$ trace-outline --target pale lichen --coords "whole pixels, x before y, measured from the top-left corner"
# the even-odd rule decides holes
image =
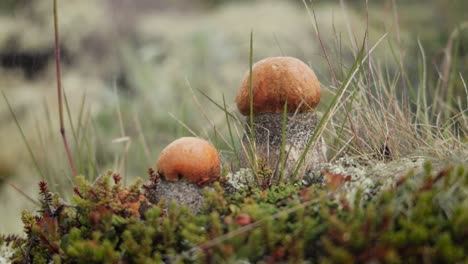
[[[0,246],[0,264],[7,264],[12,263],[11,259],[14,254],[15,250],[11,247],[12,246],[7,244],[3,244],[1,245]]]

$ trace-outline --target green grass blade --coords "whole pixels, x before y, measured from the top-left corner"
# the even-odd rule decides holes
[[[85,108],[86,100],[87,99],[86,94],[86,90],[85,93],[83,95],[80,105],[80,110],[78,115],[77,124],[78,124],[77,131],[77,138],[80,139],[80,135],[82,128],[83,120],[83,116]]]
[[[221,110],[227,110],[220,104],[215,101],[208,95],[205,92],[198,88],[194,88],[199,92],[206,98]],[[232,118],[236,119],[236,116],[228,111],[226,111],[228,115]]]
[[[252,74],[253,60],[253,31],[251,31],[250,38],[250,43],[249,64],[249,90],[250,110],[250,131],[251,141],[253,145],[254,143],[255,136],[254,133],[254,122],[253,101],[253,78]]]
[[[75,143],[76,147],[77,146],[80,146],[77,135],[77,132],[74,126],[71,114],[71,112],[67,95],[65,89],[63,89],[64,100],[65,104],[66,112],[69,120],[69,124],[71,128],[73,139]],[[81,149],[78,147],[76,149],[78,156],[78,167],[78,171],[81,171],[82,163],[81,157],[82,159]]]
[[[190,128],[187,124],[180,119],[176,117],[173,113],[169,112],[169,116],[175,120],[175,121],[179,123],[181,127],[185,128],[190,134],[195,137],[199,137],[197,133]],[[182,134],[182,132],[179,133]]]
[[[284,178],[285,166],[285,153],[286,137],[287,117],[287,99],[284,106],[283,118],[282,127],[282,134],[281,153],[281,162],[280,177],[278,183],[281,183]]]
[[[445,102],[447,103],[447,106],[444,113],[445,120],[443,121],[446,121],[450,119],[450,115],[453,113],[454,109],[453,104],[454,106],[454,97],[456,80],[457,68],[459,58],[460,44],[460,37],[456,37],[455,44],[453,45],[454,49],[452,57],[454,58],[452,63],[453,64],[447,67],[450,67],[450,73],[448,77],[448,81],[447,94],[445,98]]]
[[[252,74],[253,68],[253,31],[252,29],[250,36],[250,40],[249,63],[249,92],[250,110],[249,121],[250,133],[250,147],[251,165],[253,174],[254,174],[258,184],[260,187],[260,181],[256,173],[257,163],[255,151],[256,146],[255,145],[254,121],[253,100],[253,78]]]
[[[3,91],[1,91],[3,97],[5,101],[6,102],[11,115],[12,116],[19,131],[24,142],[36,168],[36,169],[40,175],[42,180],[46,179],[42,171],[29,143],[20,124],[12,107],[7,97]]]
[[[231,141],[232,147],[235,154],[237,160],[237,164],[240,169],[240,161],[239,154],[236,148],[235,141],[233,135],[232,130],[228,113],[226,105],[224,93],[223,95],[223,102],[224,110],[226,118],[229,134]]]
[[[335,134],[337,135],[335,139],[334,140],[334,144],[333,142],[332,146],[337,146],[338,142],[339,142],[343,139],[344,135],[344,132],[346,121],[348,121],[350,117],[350,112],[353,105],[355,101],[357,93],[357,91],[353,91],[349,104],[346,106],[344,107],[346,108],[345,115],[339,127],[339,131]]]
[[[300,169],[304,162],[306,154],[307,154],[313,142],[315,142],[321,132],[324,128],[331,114],[337,105],[339,100],[344,94],[351,81],[354,77],[356,73],[362,69],[361,65],[364,60],[368,56],[364,57],[365,52],[365,46],[364,43],[358,55],[345,80],[340,87],[337,92],[322,118],[320,119],[319,123],[314,131],[314,132],[307,144],[305,149],[301,155],[292,177],[291,182],[295,181]]]

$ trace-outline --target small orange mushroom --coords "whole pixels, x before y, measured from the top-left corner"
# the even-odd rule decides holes
[[[191,137],[182,137],[169,144],[161,153],[157,162],[158,172],[162,177],[168,181],[178,181],[179,179],[183,179],[191,183],[195,183],[201,185],[206,183],[210,183],[218,179],[220,174],[220,160],[217,150],[207,141],[199,138]]]
[[[320,101],[321,90],[320,89],[320,84],[314,72],[304,63],[297,58],[289,57],[271,57],[259,61],[252,66],[252,82],[253,110],[254,114],[265,113],[282,113],[286,100],[288,104],[288,112],[308,112],[313,111]],[[249,115],[250,111],[250,76],[248,71],[244,77],[239,91],[236,98],[236,104],[241,114],[245,115]]]

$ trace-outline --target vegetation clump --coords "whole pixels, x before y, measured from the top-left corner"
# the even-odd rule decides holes
[[[10,244],[14,251],[10,256],[13,263],[118,263],[195,263],[199,262],[216,263],[238,260],[273,263],[284,261],[298,262],[306,260],[322,263],[419,263],[429,260],[439,263],[454,263],[466,261],[468,249],[468,219],[467,200],[468,172],[465,167],[449,167],[435,174],[428,162],[423,173],[415,174],[411,172],[395,182],[394,186],[369,199],[365,199],[359,191],[352,200],[347,198],[343,188],[335,185],[305,186],[288,184],[272,185],[266,188],[245,187],[234,193],[225,192],[222,182],[214,184],[214,189],[205,189],[205,204],[200,214],[194,214],[186,207],[180,207],[173,201],[165,211],[164,200],[153,204],[147,196],[158,183],[153,170],[150,183],[142,184],[140,180],[130,186],[123,186],[119,174],[109,172],[92,184],[80,176],[70,205],[64,202],[57,195],[50,192],[45,182],[39,183],[41,209],[36,212],[24,212],[22,216],[26,238],[1,237],[0,245]]]

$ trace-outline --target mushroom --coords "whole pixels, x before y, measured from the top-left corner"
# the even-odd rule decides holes
[[[272,169],[280,168],[283,118],[284,107],[287,101],[286,139],[285,146],[285,175],[288,179],[294,171],[317,125],[318,121],[317,115],[314,111],[320,100],[321,91],[319,82],[313,71],[304,63],[298,59],[290,57],[271,57],[255,63],[252,68],[252,84],[254,136],[254,141],[256,160],[260,159]],[[299,171],[299,176],[314,169],[326,161],[326,146],[322,139],[318,137],[316,146],[310,149],[305,156],[304,164]],[[250,75],[248,71],[244,77],[236,98],[236,102],[239,112],[249,118],[250,110]],[[241,164],[244,168],[249,166],[248,151],[241,151]],[[251,131],[247,123],[243,140],[244,145],[248,146]]]
[[[220,160],[217,150],[207,141],[199,138],[191,137],[183,137],[174,141],[166,147],[162,151],[157,162],[158,172],[165,179],[173,182],[181,179],[186,180],[192,183],[201,184],[211,182],[219,178],[220,170]]]
[[[217,150],[207,141],[199,138],[191,137],[182,137],[172,142],[162,150],[157,162],[157,169],[158,173],[161,177],[161,181],[156,186],[151,201],[156,203],[163,199],[169,202],[172,200],[178,201],[179,205],[185,205],[195,213],[199,212],[203,204],[203,199],[202,186],[208,186],[215,181],[219,179],[220,173],[220,160]]]

